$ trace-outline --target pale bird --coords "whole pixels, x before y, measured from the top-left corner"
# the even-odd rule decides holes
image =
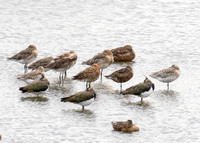
[[[169,83],[172,82],[177,79],[180,75],[180,70],[178,66],[174,64],[170,67],[162,70],[161,70],[157,72],[154,72],[150,74],[151,77],[156,79],[162,82],[167,83],[167,90],[169,90]]]
[[[35,46],[33,45],[29,45],[27,49],[23,50],[9,58],[7,59],[9,60],[13,60],[18,62],[24,64],[24,68],[26,74],[27,71],[27,65],[32,62],[32,61],[36,59],[37,55],[37,50]]]

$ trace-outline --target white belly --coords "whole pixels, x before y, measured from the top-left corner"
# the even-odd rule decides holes
[[[177,76],[171,76],[164,78],[159,77],[156,79],[162,82],[167,83],[168,83],[173,81],[177,79],[179,77]]]
[[[94,98],[91,98],[91,99],[78,103],[79,104],[82,106],[86,106],[91,104],[94,100]]]
[[[139,96],[144,98],[149,96],[153,91],[152,86],[150,90],[140,94],[141,95]]]

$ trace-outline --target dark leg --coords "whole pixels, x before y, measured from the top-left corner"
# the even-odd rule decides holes
[[[27,73],[27,64],[25,64],[24,67],[24,73]]]
[[[141,97],[141,104],[143,101],[143,97]]]
[[[102,82],[102,77],[103,69],[101,69],[101,84]]]
[[[122,94],[122,83],[120,83],[120,94]]]
[[[67,71],[63,72],[65,73],[65,79],[67,76]]]
[[[61,83],[61,73],[60,71],[59,78],[59,86]]]
[[[82,110],[84,110],[84,106],[82,106]]]
[[[91,86],[91,82],[89,82],[89,87],[88,88],[92,87]]]
[[[169,90],[169,83],[167,83],[167,90]]]
[[[86,91],[88,88],[88,82],[86,82]]]

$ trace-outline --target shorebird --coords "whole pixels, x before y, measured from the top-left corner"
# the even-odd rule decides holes
[[[63,79],[62,75],[64,74],[61,74],[70,68],[76,63],[77,57],[76,53],[71,54],[70,56],[66,57],[62,56],[64,57],[57,58],[47,65],[46,68],[48,70],[53,70],[59,72],[60,72],[59,78],[60,84],[62,83],[63,85]]]
[[[151,73],[150,76],[162,82],[167,83],[167,90],[169,90],[169,83],[177,79],[180,75],[180,70],[178,66],[174,64],[170,67],[162,70],[161,70],[157,72]]]
[[[34,81],[28,85],[27,86],[21,87],[18,89],[20,90],[24,93],[25,92],[37,92],[44,91],[48,89],[50,83],[49,82],[43,73],[41,73],[42,78],[41,76],[40,80]]]
[[[86,82],[86,90],[88,87],[89,89],[91,85],[91,81],[92,82],[96,81],[99,77],[100,73],[100,69],[99,65],[95,64],[94,64],[90,67],[89,67],[82,71],[78,73],[78,74],[73,77],[73,80],[78,80]]]
[[[25,74],[19,76],[18,79],[25,79],[23,80],[30,79],[35,80],[41,78],[41,73],[45,74],[44,73],[45,71],[43,67],[41,66],[38,67],[38,68],[31,71]]]
[[[18,62],[24,64],[24,68],[26,74],[27,71],[27,65],[32,62],[32,61],[36,59],[37,55],[37,50],[35,46],[33,45],[29,45],[27,49],[23,50],[9,58],[7,59],[9,60],[13,60]]]
[[[56,57],[54,60],[58,60],[64,58],[65,57],[69,57],[70,61],[68,65],[67,64],[66,69],[64,73],[65,73],[65,79],[67,75],[67,70],[74,66],[76,63],[77,59],[77,55],[74,51],[70,51],[70,52],[62,54],[62,55]]]
[[[126,68],[123,68],[112,73],[112,74],[105,76],[106,78],[111,79],[116,82],[119,83],[120,83],[120,94],[122,91],[122,83],[129,81],[133,76],[133,70],[131,66],[127,66]]]
[[[84,106],[90,105],[95,99],[96,97],[96,93],[91,86],[90,88],[85,91],[82,91],[68,97],[62,98],[61,97],[61,102],[70,102],[81,105],[82,106],[82,110],[84,110]]]
[[[135,95],[141,97],[141,102],[143,102],[143,98],[147,97],[151,94],[154,89],[155,88],[153,83],[147,78],[146,78],[143,83],[140,83],[127,89],[122,92],[123,95],[130,94]]]
[[[44,58],[43,58],[39,60],[38,60],[30,65],[29,64],[28,68],[33,70],[39,68],[37,67],[42,66],[45,70],[46,71],[47,71],[46,67],[53,59],[53,57],[46,57]]]
[[[108,66],[112,64],[114,60],[112,52],[109,50],[105,50],[101,53],[99,53],[93,57],[93,58],[86,61],[81,64],[85,64],[90,65],[94,64],[98,64],[101,70],[101,83],[102,81],[102,77],[103,69],[107,68]]]
[[[132,123],[132,120],[128,120],[124,122],[123,121],[117,122],[111,122],[113,127],[115,131],[121,131],[125,133],[130,133],[135,131],[139,131],[139,128]]]
[[[136,54],[135,53],[130,45],[126,45],[123,47],[121,47],[113,49],[111,51],[113,54],[115,63],[116,62],[127,62],[131,61],[135,58]]]

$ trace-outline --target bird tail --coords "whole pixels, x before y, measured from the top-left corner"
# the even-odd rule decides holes
[[[68,101],[69,97],[63,97],[65,98],[61,98],[61,102],[65,102],[69,101],[69,99]]]
[[[111,79],[111,76],[109,75],[104,76],[108,79]]]
[[[122,91],[122,93],[123,95],[130,94],[129,91],[130,90],[126,90]]]
[[[28,91],[23,88],[25,87],[20,87],[19,90],[23,92],[21,93],[24,93]]]

